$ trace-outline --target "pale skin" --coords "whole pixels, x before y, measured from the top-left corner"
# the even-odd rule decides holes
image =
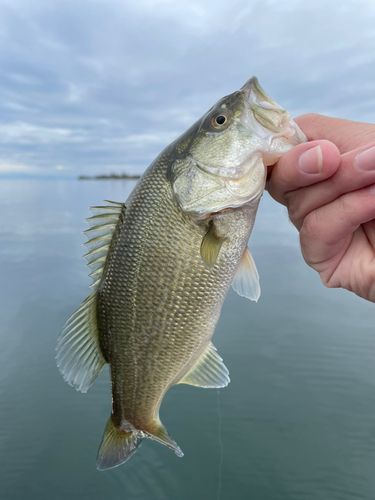
[[[300,233],[301,250],[306,263],[318,272],[324,285],[330,288],[342,287],[369,301],[375,302],[375,125],[333,118],[312,114],[307,114],[294,119],[311,142],[300,144],[284,155],[272,169],[267,186],[269,192],[274,199],[287,207],[290,219]]]

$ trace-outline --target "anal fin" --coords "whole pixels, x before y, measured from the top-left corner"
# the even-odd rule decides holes
[[[196,386],[204,388],[220,388],[225,387],[230,383],[229,372],[223,362],[222,358],[217,354],[216,349],[211,342],[207,348],[194,364],[190,370],[178,383],[182,383]]]
[[[235,291],[240,295],[257,302],[261,293],[259,279],[259,275],[255,263],[248,247],[246,247],[239,264],[232,286]]]

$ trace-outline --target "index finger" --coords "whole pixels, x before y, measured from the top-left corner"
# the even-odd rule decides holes
[[[338,148],[341,154],[345,153],[351,150],[356,149],[369,143],[375,141],[375,125],[367,123],[351,121],[346,119],[334,118],[312,113],[298,116],[294,121],[296,122],[307,137],[309,141],[325,139],[334,143]]]

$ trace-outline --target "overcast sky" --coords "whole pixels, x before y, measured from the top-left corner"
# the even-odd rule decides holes
[[[309,111],[362,121],[375,122],[375,0],[307,0],[215,1],[165,0],[0,0],[0,176],[46,176],[75,177],[80,174],[95,174],[115,172],[142,172],[161,150],[197,119],[221,97],[238,89],[253,75],[257,76],[265,90],[294,116]]]

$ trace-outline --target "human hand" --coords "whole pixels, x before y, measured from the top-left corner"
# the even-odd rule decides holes
[[[273,198],[287,207],[290,219],[300,233],[301,250],[306,263],[318,272],[325,286],[345,288],[368,300],[375,302],[375,125],[362,123],[316,115],[308,114],[300,117],[295,120],[307,137],[311,142],[300,144],[284,155],[272,169],[267,188]]]

